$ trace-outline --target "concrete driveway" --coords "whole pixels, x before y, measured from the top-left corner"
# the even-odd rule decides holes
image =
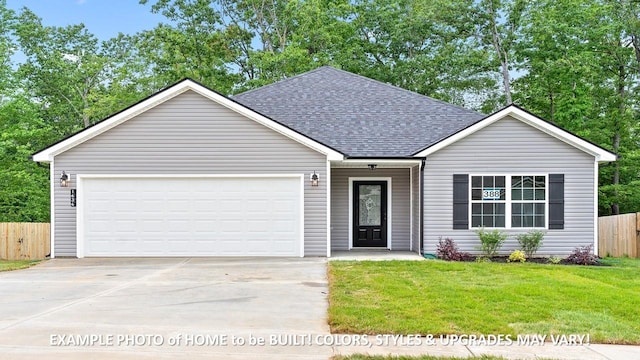
[[[326,263],[324,259],[235,258],[231,259],[210,258],[136,259],[54,259],[29,269],[0,273],[0,351],[2,358],[77,359],[148,358],[215,358],[236,359],[257,358],[326,359],[333,354],[330,346],[308,346],[309,337],[328,334]]]

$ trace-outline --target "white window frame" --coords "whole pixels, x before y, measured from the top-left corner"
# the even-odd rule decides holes
[[[527,231],[528,230],[548,230],[549,222],[549,174],[533,172],[529,173],[497,173],[481,173],[469,174],[468,181],[468,220],[470,230],[477,230],[482,227],[472,227],[473,220],[472,205],[474,203],[485,203],[472,200],[472,177],[477,176],[505,176],[505,227],[484,227],[487,229],[510,229]],[[512,192],[511,177],[514,176],[545,176],[545,198],[544,202],[545,206],[545,227],[512,227],[512,211],[511,206],[514,202],[512,199]],[[534,200],[530,201],[516,200],[515,203],[542,203],[542,201]]]

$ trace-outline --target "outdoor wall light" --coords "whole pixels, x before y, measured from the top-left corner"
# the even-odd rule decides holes
[[[369,164],[367,165],[369,169],[370,170],[375,170],[377,168],[377,164]]]
[[[319,176],[314,170],[314,173],[310,175],[311,186],[316,187],[319,185]]]
[[[60,178],[60,186],[63,187],[70,187],[71,180],[69,175],[64,171],[62,171],[62,174]]]

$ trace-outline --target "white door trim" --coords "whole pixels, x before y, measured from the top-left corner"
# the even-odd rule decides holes
[[[85,197],[84,195],[84,179],[92,179],[125,178],[129,179],[136,178],[147,179],[151,178],[155,179],[168,178],[166,179],[187,178],[298,178],[300,182],[300,213],[298,218],[299,222],[299,232],[300,236],[299,243],[299,256],[304,258],[304,192],[305,174],[76,174],[77,185],[76,234],[76,256],[83,259],[86,255],[84,233],[84,206]]]
[[[348,198],[349,210],[349,250],[354,249],[353,242],[353,181],[383,181],[387,182],[387,243],[386,248],[392,251],[392,177],[348,177],[349,185]]]

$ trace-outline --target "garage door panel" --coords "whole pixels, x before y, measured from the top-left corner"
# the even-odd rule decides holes
[[[301,226],[302,218],[300,205],[302,193],[300,177],[202,178],[84,178],[80,196],[83,225],[79,237],[84,242],[85,256],[299,256],[302,239]]]

